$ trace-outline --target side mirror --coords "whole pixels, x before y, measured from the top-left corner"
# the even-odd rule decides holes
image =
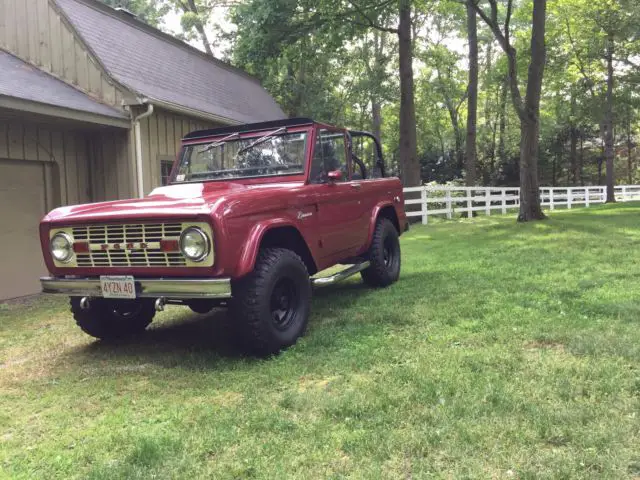
[[[333,183],[342,179],[342,171],[340,170],[336,170],[328,172],[327,177],[329,181],[329,183]]]

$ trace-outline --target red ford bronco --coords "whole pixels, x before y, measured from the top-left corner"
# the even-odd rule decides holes
[[[360,272],[364,282],[375,287],[385,287],[398,280],[401,261],[398,237],[407,227],[401,183],[396,177],[386,178],[380,145],[371,134],[338,128],[306,119],[292,119],[192,132],[185,137],[168,185],[154,190],[146,198],[63,207],[51,211],[40,223],[40,236],[45,262],[51,276],[40,279],[45,293],[70,295],[72,314],[82,330],[99,339],[115,339],[143,331],[165,304],[182,304],[201,314],[215,307],[229,306],[234,325],[253,353],[272,354],[291,345],[304,333],[309,318],[312,287],[330,284]],[[316,274],[341,263],[345,269],[323,277]]]

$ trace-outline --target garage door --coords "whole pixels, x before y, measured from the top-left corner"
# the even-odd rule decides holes
[[[45,188],[42,162],[0,160],[0,300],[22,296],[40,292],[39,277],[46,272],[42,256],[38,233],[38,224],[45,212]]]

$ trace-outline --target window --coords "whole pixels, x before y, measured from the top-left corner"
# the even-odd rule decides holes
[[[373,137],[359,132],[354,132],[352,135],[352,152],[353,168],[354,172],[353,179],[378,178],[382,177],[382,161],[378,154],[377,146]],[[362,172],[362,166],[364,166],[366,176]]]
[[[300,175],[304,173],[305,148],[307,132],[287,133],[285,127],[271,132],[257,132],[252,136],[240,138],[240,134],[232,134],[212,142],[186,146],[183,151],[175,180],[177,182],[235,179],[288,175]]]
[[[173,160],[165,159],[160,160],[161,184],[163,186],[169,185],[170,177],[173,165]]]
[[[346,157],[345,140],[345,135],[341,132],[332,132],[324,129],[319,131],[315,146],[313,159],[311,167],[310,178],[311,183],[322,183],[326,182],[328,173],[339,169],[342,173],[342,181],[348,181],[348,169]]]

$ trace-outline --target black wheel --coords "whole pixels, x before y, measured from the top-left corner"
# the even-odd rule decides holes
[[[294,344],[305,331],[310,313],[311,287],[308,273],[305,265],[299,256],[290,250],[279,248],[270,248],[261,250],[253,272],[233,284],[232,291],[231,311],[242,338],[249,350],[260,355],[268,355],[277,353],[281,350]]]
[[[382,218],[377,221],[372,241],[368,254],[368,258],[371,263],[369,267],[361,272],[362,277],[364,282],[371,286],[378,287],[385,287],[397,281],[399,277],[401,265],[401,255],[398,232],[392,222],[385,218]]]
[[[109,340],[120,339],[143,332],[152,321],[155,314],[155,310],[153,300],[146,299],[132,300],[117,300],[97,298],[91,300],[89,308],[85,310],[80,307],[80,297],[70,297],[71,310],[78,326],[86,333],[98,339]]]

